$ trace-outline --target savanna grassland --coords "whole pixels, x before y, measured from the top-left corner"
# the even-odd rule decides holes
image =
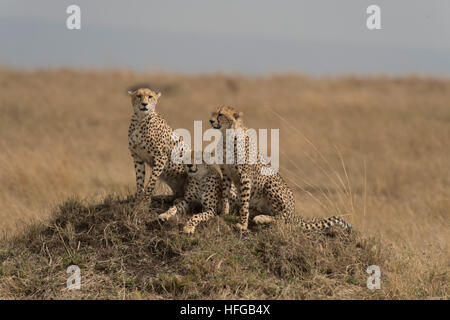
[[[245,77],[237,75],[201,75],[141,74],[119,71],[42,70],[31,72],[0,69],[0,229],[4,235],[0,245],[0,298],[54,298],[171,299],[175,298],[300,299],[449,299],[450,146],[450,80],[419,77],[359,77],[317,78],[288,74],[265,77]],[[202,120],[206,130],[210,112],[220,105],[232,105],[244,112],[244,122],[251,128],[280,128],[280,172],[295,192],[298,213],[309,218],[341,214],[357,231],[348,236],[336,231],[329,234],[308,234],[295,226],[252,227],[252,233],[241,235],[232,229],[233,217],[217,217],[190,236],[179,234],[186,217],[161,225],[153,218],[170,205],[162,198],[154,202],[151,209],[136,210],[131,203],[135,187],[134,167],[127,148],[127,130],[132,111],[127,90],[142,85],[162,92],[157,109],[173,128],[193,129],[193,120]],[[82,290],[66,290],[67,269],[70,264],[80,265],[82,275]],[[381,290],[366,289],[366,267],[379,264],[382,274]],[[157,191],[163,195],[167,190],[161,185]]]

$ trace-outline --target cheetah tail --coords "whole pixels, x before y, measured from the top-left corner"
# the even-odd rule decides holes
[[[345,230],[351,231],[350,230],[352,229],[352,225],[346,221],[342,218],[337,216],[333,216],[324,219],[320,219],[313,222],[308,222],[303,220],[302,219],[300,223],[302,228],[306,229],[307,230],[322,230],[327,229],[333,226],[337,225],[341,227]]]

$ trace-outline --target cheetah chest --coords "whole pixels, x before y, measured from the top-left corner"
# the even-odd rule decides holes
[[[136,130],[135,131],[131,133],[129,140],[130,148],[131,152],[136,155],[142,160],[149,164],[151,166],[155,165],[154,164],[154,155],[148,150],[147,150],[146,146],[148,143],[140,133]]]
[[[201,180],[196,180],[195,182],[191,181],[190,187],[191,193],[195,195],[195,200],[199,203],[205,208],[215,207],[217,204],[219,196],[220,196],[219,191],[219,186],[220,180],[203,179]]]

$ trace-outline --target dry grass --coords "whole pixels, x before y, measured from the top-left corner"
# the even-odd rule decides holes
[[[70,298],[76,297],[144,298],[448,298],[450,183],[450,81],[445,79],[409,78],[312,78],[295,75],[276,75],[266,78],[214,75],[209,76],[151,75],[109,71],[80,72],[71,70],[25,72],[3,69],[0,73],[0,205],[0,229],[10,236],[0,247],[0,297]],[[276,227],[257,231],[241,240],[220,217],[211,222],[212,230],[202,229],[195,237],[178,236],[177,222],[162,227],[151,222],[151,215],[133,212],[127,201],[115,198],[103,200],[107,194],[118,194],[123,199],[134,191],[134,170],[127,148],[127,131],[131,108],[125,89],[144,83],[163,92],[158,109],[173,127],[193,128],[193,120],[208,120],[209,112],[219,105],[230,104],[244,111],[247,125],[254,128],[280,128],[281,172],[296,193],[298,212],[308,217],[344,214],[359,232],[347,239],[308,235],[294,228]],[[76,293],[64,291],[67,265],[73,262],[82,264],[83,290]],[[380,264],[383,276],[382,290],[374,292],[365,289],[365,268],[370,264]],[[51,208],[75,194],[84,200],[67,202],[50,217]],[[25,223],[43,219],[44,224],[36,223],[13,238]]]

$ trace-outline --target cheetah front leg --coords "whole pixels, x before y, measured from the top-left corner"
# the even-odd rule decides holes
[[[186,233],[190,234],[194,233],[197,226],[202,222],[208,221],[211,218],[215,215],[215,213],[213,209],[209,209],[207,210],[202,212],[198,214],[193,215],[192,217],[183,228],[183,232]]]
[[[221,214],[224,215],[228,215],[230,210],[230,202],[231,182],[231,178],[227,175],[223,166],[220,167],[222,174],[222,184],[221,205]]]
[[[181,214],[185,214],[188,210],[189,206],[188,202],[184,199],[183,199],[175,205],[171,207],[165,212],[159,215],[158,218],[159,220],[166,221],[173,217],[178,213]]]
[[[168,160],[168,156],[164,154],[160,154],[159,156],[155,157],[154,161],[154,165],[148,182],[146,187],[144,191],[144,200],[148,201],[150,205],[151,199],[157,180],[163,171],[164,168]]]
[[[236,227],[242,231],[247,230],[248,226],[249,210],[249,206],[251,190],[251,180],[249,176],[241,171],[240,178],[240,201],[241,207],[239,213],[239,223],[236,224]]]
[[[145,173],[145,163],[141,159],[136,156],[133,156],[135,170],[136,178],[136,199],[143,197],[144,193]]]

